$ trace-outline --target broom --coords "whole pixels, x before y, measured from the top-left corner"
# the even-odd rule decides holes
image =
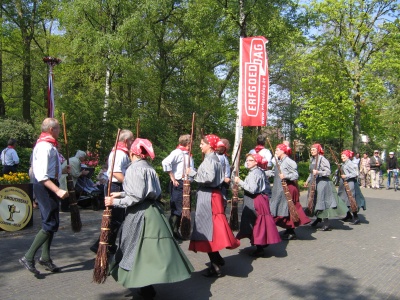
[[[313,174],[312,181],[312,183],[310,189],[308,200],[307,213],[309,216],[313,216],[314,214],[314,201],[316,186],[316,182],[317,174]],[[319,155],[317,155],[316,158],[314,169],[315,170],[317,170],[318,166],[318,161]]]
[[[79,209],[77,205],[76,193],[75,190],[73,181],[72,177],[68,172],[67,177],[67,187],[69,195],[69,200],[71,219],[71,225],[73,232],[80,232],[82,227],[82,223],[81,221]],[[64,139],[66,151],[67,161],[67,165],[69,165],[69,156],[68,143],[66,127],[66,122],[65,115],[66,114],[62,113],[63,129],[64,135]]]
[[[186,174],[186,170],[182,170],[185,172],[185,178],[183,182],[183,204],[182,202],[183,207],[181,220],[180,229],[181,235],[183,239],[189,239],[191,230],[191,211],[190,194],[191,190],[190,181],[188,178],[188,174]],[[193,113],[192,118],[191,136],[191,140],[189,146],[189,151],[188,155],[189,159],[189,166],[190,164],[190,160],[191,154],[194,129],[195,113]]]
[[[236,231],[239,230],[238,206],[238,200],[239,186],[235,181],[232,186],[231,210],[229,220],[229,225],[232,231]],[[234,177],[239,177],[240,155],[242,144],[242,140],[241,138],[239,144],[233,163],[234,168],[235,166],[234,173]]]
[[[109,241],[111,233],[110,227],[111,221],[111,214],[112,210],[111,207],[107,207],[103,212],[99,245],[95,261],[93,276],[93,281],[98,284],[103,283],[106,281],[108,274],[108,253]],[[111,172],[108,183],[107,190],[107,196],[110,196],[111,191],[111,187],[115,162],[116,153],[121,129],[118,129],[117,137],[114,148],[114,154],[111,168]]]
[[[285,196],[287,201],[290,218],[293,222],[294,223],[299,222],[300,219],[294,203],[288,187],[287,183],[285,179],[282,179],[281,182],[283,190]],[[278,163],[278,158],[279,157],[275,156],[275,160],[277,169],[279,174],[282,174],[279,162]],[[272,150],[276,148],[273,148],[268,137],[267,140],[271,149]]]

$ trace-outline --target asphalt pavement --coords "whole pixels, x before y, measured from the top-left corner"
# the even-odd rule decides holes
[[[220,251],[227,263],[222,269],[225,276],[221,278],[206,278],[202,275],[209,257],[204,253],[195,253],[188,250],[189,241],[184,242],[180,245],[196,269],[191,278],[185,281],[171,284],[154,285],[157,292],[156,299],[174,300],[233,299],[341,299],[345,300],[364,299],[400,299],[400,233],[399,229],[400,199],[400,191],[361,189],[367,201],[367,210],[360,212],[361,225],[351,225],[338,220],[331,220],[332,231],[323,232],[309,226],[297,228],[298,240],[286,241],[265,248],[265,257],[255,259],[248,254],[254,250],[248,240],[242,240],[241,246],[237,249]],[[110,276],[104,284],[97,284],[92,282],[94,255],[88,248],[97,238],[99,233],[102,211],[93,211],[89,209],[81,209],[83,228],[80,233],[73,233],[70,228],[70,217],[68,213],[61,213],[61,226],[53,241],[52,256],[55,263],[63,269],[60,273],[51,273],[38,266],[42,274],[36,278],[19,264],[18,259],[24,255],[40,227],[40,216],[38,210],[34,211],[34,226],[15,232],[0,231],[0,300],[29,299],[142,299],[137,293],[137,289],[126,289],[115,282]],[[306,193],[301,194],[301,204],[306,207]]]

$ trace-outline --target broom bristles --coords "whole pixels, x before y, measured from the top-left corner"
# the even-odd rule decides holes
[[[73,232],[80,232],[82,228],[82,224],[80,216],[79,208],[78,208],[76,203],[72,204],[70,204],[71,220],[71,225]]]
[[[95,261],[93,276],[93,282],[100,284],[105,282],[107,278],[108,272],[108,251],[109,241],[111,233],[110,227],[111,219],[111,209],[106,208],[108,209],[104,210],[101,225],[101,229],[99,245]]]
[[[295,206],[292,200],[288,201],[288,204],[290,216],[292,220],[294,223],[299,222],[299,217]]]

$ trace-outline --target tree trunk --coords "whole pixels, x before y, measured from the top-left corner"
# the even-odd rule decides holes
[[[360,141],[361,125],[361,96],[359,89],[359,85],[356,90],[356,94],[353,98],[355,108],[354,114],[353,135],[353,147],[352,151],[355,153],[359,152]]]
[[[6,116],[5,115],[5,104],[3,96],[2,98],[3,92],[3,87],[2,83],[3,77],[3,66],[2,51],[2,47],[3,43],[2,42],[2,35],[1,33],[0,40],[0,117]],[[1,21],[0,26],[1,29],[3,24],[2,19],[3,21],[2,14],[2,9],[0,9],[0,19]],[[3,1],[0,0],[0,3],[2,7]]]
[[[32,124],[31,112],[30,107],[31,109],[31,97],[32,99],[31,90],[31,77],[32,79],[31,70],[31,55],[30,50],[31,38],[27,36],[27,32],[23,33],[24,38],[23,53],[23,68],[22,72],[23,86],[23,97],[22,102],[23,100],[22,111],[23,119]]]

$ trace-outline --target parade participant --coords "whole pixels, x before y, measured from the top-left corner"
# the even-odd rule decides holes
[[[129,130],[121,130],[116,150],[113,148],[108,158],[108,168],[107,175],[110,181],[112,161],[114,157],[114,150],[115,152],[115,159],[112,182],[111,187],[111,192],[118,192],[122,191],[122,183],[124,179],[126,169],[127,169],[130,163],[129,154],[129,150],[132,143],[134,139],[133,133]],[[115,241],[119,229],[121,225],[124,220],[125,214],[125,208],[117,207],[112,210],[111,224],[111,228],[112,232],[110,241],[110,252],[115,252],[116,248]],[[99,242],[99,238],[90,248],[91,252],[97,253]],[[108,184],[106,184],[104,190],[104,194],[107,195],[107,188]]]
[[[264,170],[258,166],[268,163],[258,154],[246,154],[246,162],[249,172],[244,181],[237,177],[234,178],[235,182],[244,189],[244,195],[242,215],[241,216],[240,229],[236,237],[237,239],[249,238],[252,245],[256,245],[256,250],[250,254],[253,256],[258,257],[264,255],[264,248],[271,244],[279,243],[281,240],[275,223],[270,211],[268,194],[270,194],[270,188]]]
[[[363,158],[360,159],[360,173],[359,171],[361,183],[361,187],[368,188],[370,188],[370,159],[367,152],[366,151],[363,155]]]
[[[349,224],[355,225],[359,225],[360,221],[358,217],[358,212],[361,207],[366,211],[366,204],[365,199],[361,192],[359,185],[357,181],[357,175],[358,171],[357,166],[350,160],[353,156],[353,152],[349,150],[344,150],[341,154],[341,158],[343,163],[341,167],[342,172],[341,177],[339,184],[338,193],[339,197],[343,200],[348,207],[350,207],[350,200],[345,189],[345,181],[348,185],[351,193],[356,202],[358,210],[352,213],[348,210],[346,217],[342,221],[353,221]]]
[[[283,239],[288,240],[294,240],[298,238],[294,230],[298,226],[307,224],[311,221],[305,214],[299,200],[299,190],[297,185],[298,175],[296,162],[295,162],[287,156],[288,147],[284,144],[280,144],[276,147],[274,159],[278,162],[281,172],[280,174],[277,165],[274,166],[274,171],[267,171],[267,176],[274,176],[274,180],[270,204],[271,214],[275,217],[275,221],[278,226],[286,229],[283,235]],[[294,223],[290,216],[288,202],[283,189],[282,180],[285,180],[295,208],[300,220]]]
[[[260,166],[264,169],[266,169],[272,167],[273,161],[271,151],[266,148],[265,147],[266,137],[262,135],[259,135],[257,138],[257,143],[256,147],[249,152],[250,154],[254,154],[256,153],[262,156],[265,161],[267,161],[267,165],[265,166]]]
[[[194,163],[193,158],[189,157],[189,148],[191,140],[190,134],[180,135],[179,144],[162,162],[163,170],[169,174],[170,180],[169,186],[170,198],[170,204],[171,214],[169,220],[175,238],[181,240],[183,239],[179,231],[182,214],[183,202],[183,186],[186,169],[189,167],[194,168]]]
[[[389,152],[389,156],[386,160],[386,166],[388,177],[387,181],[387,185],[386,189],[389,189],[390,187],[391,179],[393,172],[393,171],[398,169],[398,162],[396,157],[394,154],[394,152]],[[395,177],[394,180],[396,180]]]
[[[194,269],[174,238],[161,208],[159,201],[161,197],[161,189],[158,176],[153,167],[146,160],[147,156],[154,160],[155,156],[151,142],[146,139],[137,138],[133,143],[130,149],[130,159],[132,163],[126,171],[123,183],[123,192],[113,192],[110,197],[105,197],[105,205],[117,207],[126,208],[126,217],[119,234],[118,248],[110,268],[110,273],[116,281],[127,288],[133,288],[142,287],[139,292],[142,296],[151,298],[155,296],[155,291],[152,284],[179,282],[191,277],[191,273]]]
[[[308,187],[310,182],[312,182],[314,176],[315,178],[315,186],[310,186],[307,199],[312,202],[311,206],[314,210],[310,213],[318,218],[310,225],[314,227],[323,220],[323,227],[319,230],[324,231],[330,231],[331,229],[329,225],[329,218],[336,217],[340,215],[345,215],[348,209],[343,201],[339,198],[335,188],[330,178],[331,170],[329,161],[323,156],[324,152],[320,144],[315,144],[311,146],[311,153],[312,157],[310,161],[310,174],[303,187]],[[310,194],[314,193],[312,199],[310,199]]]
[[[90,172],[87,170],[81,170],[81,165],[85,160],[86,156],[85,152],[81,150],[77,150],[75,156],[70,158],[69,160],[70,172],[71,178],[72,176],[73,186],[75,187],[79,177],[83,175],[85,176]],[[67,198],[61,200],[61,205],[60,210],[63,212],[69,212],[69,199]],[[60,179],[60,188],[66,190],[67,190],[67,175],[62,175]],[[67,160],[65,160],[62,164],[63,169],[67,164]]]
[[[200,146],[202,152],[205,156],[197,171],[190,169],[189,173],[199,185],[197,196],[196,212],[189,250],[196,252],[206,252],[210,259],[210,266],[204,276],[209,277],[215,276],[218,277],[222,276],[220,268],[226,263],[218,251],[225,248],[232,249],[236,248],[240,245],[240,241],[235,238],[228,224],[224,211],[222,195],[220,189],[221,184],[224,180],[224,173],[218,158],[215,153],[219,139],[216,135],[209,134],[202,138]]]
[[[224,181],[221,186],[221,192],[223,197],[224,203],[224,209],[226,209],[227,203],[227,193],[230,185],[231,179],[230,180],[231,175],[231,171],[229,161],[227,156],[227,152],[229,148],[230,145],[228,140],[226,139],[220,139],[220,140],[217,145],[216,154],[219,159],[222,166],[222,169],[224,173]]]
[[[3,174],[16,173],[19,162],[20,161],[17,153],[15,149],[17,143],[15,139],[12,138],[8,140],[7,147],[1,152],[0,159],[2,163],[3,167],[2,172],[3,170]]]
[[[370,171],[371,183],[371,187],[374,189],[380,189],[379,177],[381,169],[383,162],[379,155],[379,151],[378,150],[374,150],[374,154],[370,159]]]
[[[35,255],[38,249],[42,246],[42,251],[41,256],[38,260],[39,265],[52,272],[59,272],[60,268],[53,263],[50,253],[50,249],[55,232],[57,232],[59,225],[59,198],[63,199],[68,197],[68,191],[59,188],[58,178],[60,178],[61,174],[69,171],[68,165],[62,170],[58,157],[57,144],[57,140],[60,130],[59,122],[53,118],[46,118],[41,125],[41,134],[33,151],[32,160],[32,166],[34,177],[33,189],[39,204],[42,222],[42,228],[37,234],[28,251],[19,261],[26,269],[36,275],[41,274],[35,267]]]

